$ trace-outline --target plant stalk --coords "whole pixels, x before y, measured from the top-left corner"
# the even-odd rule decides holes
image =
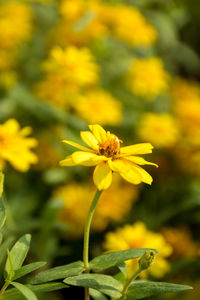
[[[121,300],[124,299],[125,296],[129,287],[133,280],[135,280],[141,272],[142,271],[139,267],[136,271],[127,282],[124,287],[122,291],[122,297],[120,298]]]

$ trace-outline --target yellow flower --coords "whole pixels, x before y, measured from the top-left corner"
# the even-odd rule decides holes
[[[144,114],[141,120],[138,125],[138,134],[141,139],[145,141],[147,140],[153,143],[155,146],[160,147],[171,147],[176,143],[178,136],[179,131],[178,130],[176,122],[170,114],[163,114],[147,113],[145,114]]]
[[[141,248],[150,248],[157,249],[160,253],[156,255],[154,262],[149,269],[141,273],[141,277],[146,277],[149,273],[154,276],[159,278],[163,276],[169,269],[169,265],[166,259],[172,252],[172,248],[165,240],[162,234],[149,231],[146,227],[144,223],[140,222],[136,222],[135,224],[131,225],[126,225],[122,228],[118,228],[115,232],[110,232],[106,234],[104,244],[104,248],[108,251],[119,251],[128,249]],[[128,278],[135,272],[138,267],[137,260],[128,260],[127,262],[127,266]]]
[[[2,48],[8,49],[12,49],[22,42],[29,38],[32,30],[32,11],[30,7],[19,1],[6,1],[0,5],[0,44]]]
[[[7,161],[15,168],[20,171],[24,172],[28,170],[31,164],[35,164],[37,161],[37,156],[32,152],[31,152],[30,148],[35,147],[37,143],[36,139],[27,137],[31,132],[31,128],[27,127],[20,129],[19,123],[14,119],[10,119],[0,126],[0,170],[3,169],[6,162]]]
[[[110,222],[116,222],[123,221],[124,219],[130,211],[132,204],[137,200],[138,191],[135,187],[121,180],[119,176],[114,176],[113,181],[112,187],[106,191],[102,194],[101,199],[96,208],[93,221],[91,226],[93,231],[103,231],[107,227]],[[60,217],[60,221],[68,226],[69,230],[69,234],[74,237],[78,237],[82,236],[85,223],[88,211],[88,207],[90,206],[92,197],[94,193],[94,189],[95,188],[91,189],[91,184],[78,184],[73,182],[63,186],[56,189],[53,194],[54,198],[63,200],[63,206],[61,210]],[[77,207],[81,207],[81,209],[77,209]],[[121,200],[123,197],[123,203]]]
[[[90,147],[90,149],[71,141],[66,140],[62,141],[83,151],[77,151],[60,162],[61,166],[74,166],[79,164],[85,166],[96,166],[94,171],[93,178],[95,184],[99,190],[106,189],[109,187],[112,181],[112,173],[113,171],[117,172],[126,180],[131,183],[136,184],[143,182],[150,184],[152,183],[152,177],[143,169],[138,165],[146,165],[144,164],[156,165],[145,160],[137,155],[151,153],[153,146],[149,143],[145,143],[137,144],[120,148],[120,143],[122,142],[116,135],[112,134],[108,131],[107,132],[99,125],[89,125],[90,131],[81,131],[81,137],[86,144]]]
[[[122,120],[122,107],[121,102],[116,99],[109,93],[101,89],[95,89],[90,91],[83,95],[78,96],[75,101],[71,101],[71,107],[75,109],[76,113],[82,118],[93,123],[97,123],[103,125],[105,124],[110,125],[119,125]]]
[[[168,80],[169,82],[169,75],[164,69],[162,60],[156,57],[145,59],[135,59],[132,64],[129,72],[128,83],[133,93],[137,96],[144,98],[148,100],[152,100],[160,94],[167,92],[169,85]]]

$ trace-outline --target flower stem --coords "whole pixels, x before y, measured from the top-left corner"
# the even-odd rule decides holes
[[[10,283],[10,281],[5,281],[5,282],[3,286],[0,291],[0,299],[1,297],[2,296],[9,285]]]
[[[125,296],[129,287],[133,280],[135,280],[141,272],[142,270],[139,268],[138,268],[127,282],[124,287],[122,291],[122,297],[119,299],[124,299]]]
[[[89,239],[90,227],[92,219],[95,209],[96,206],[99,199],[101,195],[102,191],[97,190],[94,197],[89,210],[85,225],[84,232],[84,238],[83,255],[83,260],[86,273],[87,272],[89,272],[88,251],[89,253]]]

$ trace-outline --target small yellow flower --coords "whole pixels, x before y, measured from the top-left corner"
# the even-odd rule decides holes
[[[37,143],[36,139],[27,137],[31,132],[31,128],[27,127],[20,129],[19,123],[14,119],[10,119],[0,126],[0,169],[1,171],[4,167],[7,160],[15,169],[24,172],[28,170],[31,164],[35,164],[37,161],[37,156],[32,152],[31,152],[30,148],[35,147]]]
[[[86,144],[90,147],[90,149],[71,141],[66,140],[62,141],[81,150],[82,151],[77,151],[60,162],[60,166],[74,166],[79,164],[85,166],[96,166],[94,171],[93,178],[95,184],[99,190],[107,189],[110,185],[112,181],[112,173],[113,171],[117,172],[127,181],[134,184],[138,184],[142,182],[149,184],[152,184],[152,177],[138,165],[143,165],[148,164],[158,166],[155,164],[147,161],[136,155],[151,153],[153,146],[149,143],[142,143],[119,148],[121,142],[116,135],[112,134],[108,131],[107,132],[99,125],[88,125],[91,131],[81,131],[81,137]]]

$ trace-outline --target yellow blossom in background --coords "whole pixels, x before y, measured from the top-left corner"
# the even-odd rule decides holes
[[[17,73],[13,71],[3,71],[5,72],[0,72],[0,85],[1,85],[6,89],[8,89],[12,87],[17,81]]]
[[[88,122],[101,124],[102,125],[119,125],[122,120],[122,103],[118,100],[113,97],[110,93],[101,89],[94,89],[89,91],[83,95],[78,96],[75,100],[72,97],[71,106],[79,116]]]
[[[178,78],[173,82],[172,88],[173,106],[173,110],[178,122],[181,129],[182,136],[189,144],[198,146],[200,142],[200,87],[197,83],[189,82],[188,81]]]
[[[137,144],[120,148],[120,144],[122,141],[115,135],[110,133],[110,131],[106,131],[99,125],[89,125],[90,131],[81,131],[81,137],[83,140],[90,148],[85,147],[81,145],[65,139],[63,142],[81,150],[75,152],[71,155],[66,157],[64,160],[60,161],[60,166],[73,166],[77,165],[90,166],[96,166],[93,175],[93,179],[95,184],[99,190],[107,189],[110,185],[112,181],[112,173],[113,171],[118,173],[127,181],[133,184],[138,184],[142,182],[149,184],[151,184],[153,179],[146,171],[139,166],[147,164],[158,166],[156,164],[148,162],[137,155],[151,153],[153,146],[149,143],[145,143]]]
[[[31,127],[26,127],[21,130],[19,123],[14,119],[10,119],[4,123],[0,125],[0,171],[4,168],[6,162],[8,162],[16,169],[20,171],[25,172],[30,168],[30,164],[34,164],[37,163],[37,157],[30,149],[36,146],[37,142],[35,138],[26,137],[31,133]]]
[[[172,246],[173,250],[173,258],[188,257],[194,257],[198,255],[200,255],[200,244],[195,242],[192,238],[191,232],[190,232],[189,228],[185,227],[181,228],[173,228],[167,227],[162,230],[162,232],[164,236],[168,243]]]
[[[166,114],[145,113],[142,117],[139,123],[138,124],[138,130],[137,128],[138,136],[144,141],[149,141],[155,145],[157,147],[170,147],[174,146],[177,141],[179,134],[179,133],[175,119],[169,114],[165,113]]]
[[[121,4],[115,5],[105,5],[102,11],[102,18],[107,25],[110,29],[111,33],[112,33],[118,38],[133,46],[146,45],[150,45],[155,42],[157,37],[157,33],[155,29],[152,25],[148,23],[144,16],[140,13],[138,9],[134,7]]]
[[[132,225],[125,225],[124,227],[116,229],[114,232],[108,232],[105,236],[105,240],[103,245],[105,250],[110,252],[111,251],[119,251],[128,249],[141,248],[152,248],[157,250],[160,252],[156,256],[154,262],[149,269],[141,273],[140,277],[147,277],[148,273],[155,277],[159,278],[163,276],[170,268],[170,266],[166,259],[167,257],[171,255],[172,251],[172,247],[167,243],[164,237],[161,233],[157,233],[150,231],[146,228],[145,224],[141,222],[137,222]],[[126,261],[127,267],[127,273],[129,278],[138,268],[137,260],[130,260]]]
[[[128,84],[130,88],[135,95],[143,98],[149,100],[153,100],[159,95],[167,92],[169,87],[169,74],[165,71],[163,63],[161,59],[157,57],[145,58],[147,59],[138,58],[133,60],[128,76]]]
[[[12,49],[22,42],[26,40],[31,36],[32,28],[32,11],[30,7],[24,3],[19,1],[3,1],[0,5],[0,47],[6,49]]]
[[[110,222],[117,222],[122,221],[129,212],[133,203],[137,200],[138,190],[133,186],[121,181],[120,178],[115,176],[114,181],[112,187],[103,193],[101,199],[98,204],[95,212],[92,224],[92,231],[103,231],[107,227]],[[75,237],[79,237],[82,235],[88,211],[88,208],[91,203],[92,197],[95,191],[92,189],[90,184],[69,183],[69,184],[60,187],[55,190],[53,195],[53,197],[64,200],[60,215],[60,221],[68,226],[69,226],[69,234]],[[123,197],[123,202],[121,201]]]

